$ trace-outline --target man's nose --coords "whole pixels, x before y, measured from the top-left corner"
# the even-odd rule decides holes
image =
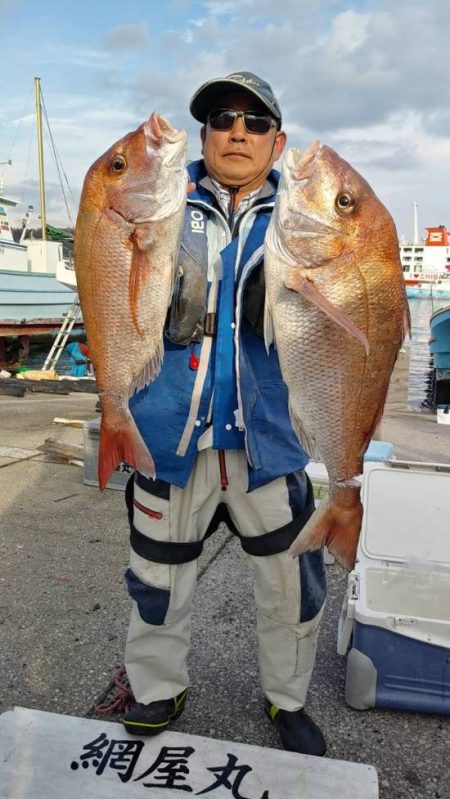
[[[236,119],[230,131],[230,139],[233,141],[242,141],[246,139],[246,135],[247,133],[245,127],[243,116],[239,115]]]

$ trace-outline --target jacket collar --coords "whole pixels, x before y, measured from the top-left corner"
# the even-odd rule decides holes
[[[204,159],[189,163],[188,170],[189,176],[192,182],[196,183],[196,189],[188,195],[188,200],[193,201],[198,201],[217,207],[217,202],[213,192],[211,182],[205,166]],[[258,201],[263,200],[269,202],[274,200],[280,178],[280,174],[277,170],[272,169],[267,178],[261,194],[258,198]]]

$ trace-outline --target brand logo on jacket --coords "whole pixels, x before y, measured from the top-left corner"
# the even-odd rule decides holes
[[[204,215],[200,210],[196,209],[191,209],[190,215],[191,219],[191,232],[198,233],[205,232],[205,226]]]

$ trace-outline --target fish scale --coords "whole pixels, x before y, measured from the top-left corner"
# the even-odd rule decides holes
[[[310,456],[325,463],[330,481],[329,495],[299,534],[290,551],[293,556],[326,545],[348,569],[354,564],[362,517],[362,507],[355,479],[363,470],[363,457],[380,419],[393,367],[408,324],[408,311],[394,225],[389,214],[365,180],[330,148],[315,142],[303,156],[295,150],[290,150],[285,157],[279,193],[265,241],[266,305],[265,335],[267,347],[274,338],[278,352],[282,376],[288,388],[289,404],[294,431]]]
[[[163,331],[172,292],[185,209],[187,184],[186,157],[187,136],[184,130],[176,131],[161,115],[153,114],[147,122],[117,142],[90,167],[84,182],[75,232],[75,263],[77,282],[90,353],[102,402],[99,454],[99,485],[104,488],[112,473],[123,460],[149,478],[155,476],[154,462],[128,408],[130,395],[154,380],[160,369],[163,350]]]

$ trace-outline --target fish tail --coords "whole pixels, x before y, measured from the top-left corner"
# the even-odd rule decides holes
[[[319,549],[326,545],[329,550],[346,569],[351,570],[354,566],[361,525],[363,509],[360,499],[360,488],[355,487],[337,488],[335,494],[324,500],[310,518],[290,547],[289,554],[294,557],[303,553]]]
[[[130,420],[119,429],[110,428],[106,425],[103,416],[101,421],[98,466],[98,477],[100,490],[103,491],[111,475],[121,463],[125,462],[148,478],[155,478],[155,466],[152,457],[130,414]]]

